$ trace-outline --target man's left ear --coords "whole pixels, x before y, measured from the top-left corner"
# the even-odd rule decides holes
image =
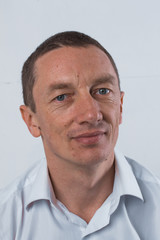
[[[21,105],[20,108],[21,115],[29,130],[31,134],[35,137],[39,137],[41,134],[40,128],[34,112],[32,112],[32,110],[28,107],[25,105]]]
[[[122,117],[123,107],[123,103],[124,93],[122,90],[120,93],[120,115],[119,124],[123,123],[122,122]]]

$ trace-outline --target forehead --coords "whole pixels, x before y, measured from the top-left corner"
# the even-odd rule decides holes
[[[87,81],[90,79],[95,79],[102,76],[107,74],[111,75],[118,80],[114,69],[107,55],[103,51],[98,48],[94,46],[89,46],[85,47],[64,47],[53,50],[45,54],[39,58],[36,62],[35,67],[36,77],[36,81],[46,84],[50,82],[57,81],[66,81],[71,80],[75,78],[85,79]]]

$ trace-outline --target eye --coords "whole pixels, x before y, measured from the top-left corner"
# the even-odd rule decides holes
[[[60,101],[64,101],[66,98],[67,97],[66,94],[63,94],[58,96],[54,99],[56,100],[60,102]]]
[[[110,91],[109,89],[105,88],[100,88],[102,89],[98,89],[97,94],[104,95],[108,94]]]

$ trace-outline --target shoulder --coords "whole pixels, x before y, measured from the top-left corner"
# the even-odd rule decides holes
[[[157,199],[157,202],[160,201],[160,179],[153,174],[153,173],[143,166],[134,160],[127,157],[126,156],[127,161],[132,169],[134,175],[138,183],[141,190],[143,196],[145,200],[147,199],[151,199],[155,198],[156,195]]]
[[[18,200],[18,198],[22,198],[23,194],[27,188],[28,187],[33,183],[37,173],[42,161],[38,161],[33,165],[22,175],[18,177],[11,183],[6,187],[1,189],[0,190],[0,209],[2,208],[8,203],[16,199],[17,202]]]
[[[158,184],[156,185],[160,186],[160,179],[157,177],[149,170],[134,160],[130,158],[126,157],[127,162],[128,162],[131,167],[136,178],[140,180],[145,182],[149,182],[154,184]]]
[[[24,207],[25,200],[27,189],[30,188],[34,181],[36,177],[38,170],[41,165],[42,161],[38,161],[33,165],[22,175],[17,178],[11,183],[6,187],[1,189],[0,192],[0,216],[7,216],[12,213],[12,215],[16,216],[16,211],[18,211]]]
[[[160,180],[150,171],[140,164],[133,160],[129,158],[126,158],[131,168],[143,197],[143,201],[139,201],[139,199],[138,199],[127,197],[126,198],[125,204],[127,209],[128,215],[130,219],[132,224],[136,230],[140,235],[145,236],[144,239],[158,239],[159,233],[159,227],[158,220],[160,216]]]
[[[18,177],[11,183],[6,187],[1,189],[0,190],[0,208],[9,201],[14,198],[16,198],[21,195],[28,186],[32,184],[36,176],[38,170],[41,164],[41,161],[38,161],[33,165],[22,175]]]
[[[18,227],[23,220],[23,214],[25,206],[25,199],[27,195],[28,191],[28,190],[32,188],[32,185],[35,180],[37,173],[42,161],[38,161],[29,169],[21,176],[16,179],[9,185],[3,189],[0,190],[0,230],[1,228],[0,235],[0,239],[13,239],[13,237],[16,233],[15,232]]]

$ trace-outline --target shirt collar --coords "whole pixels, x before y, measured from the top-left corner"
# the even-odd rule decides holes
[[[126,195],[128,195],[132,197],[136,197],[142,200],[143,200],[142,194],[140,190],[139,186],[133,172],[131,167],[126,158],[117,150],[115,150],[115,177],[113,190],[109,197],[108,197],[99,209],[98,209],[88,225],[86,229],[83,233],[83,237],[104,227],[108,225],[110,221],[110,217],[117,208],[120,202],[121,196]]]
[[[132,169],[130,165],[127,160],[122,153],[120,153],[116,148],[115,153],[115,179],[114,183],[113,194],[121,196],[125,195],[129,195],[134,196],[142,200],[143,200],[143,197],[137,181]]]
[[[31,172],[31,173],[28,177],[28,179],[27,179],[29,183],[26,192],[26,199],[25,206],[27,209],[30,205],[32,203],[39,200],[47,200],[54,204],[56,204],[56,199],[52,186],[48,172],[47,163],[46,164],[46,159],[42,159],[42,160],[39,165],[39,166],[36,167],[35,171]]]
[[[40,164],[28,177],[27,181],[29,182],[27,190],[25,203],[25,207],[29,207],[30,204],[36,201],[41,200],[47,200],[54,204],[52,205],[57,205],[57,201],[53,190],[49,175],[47,166],[46,159],[43,159]],[[113,198],[119,198],[124,195],[129,195],[134,196],[143,200],[143,197],[140,189],[131,167],[124,156],[116,149],[115,152],[115,177],[113,190],[112,194]]]

